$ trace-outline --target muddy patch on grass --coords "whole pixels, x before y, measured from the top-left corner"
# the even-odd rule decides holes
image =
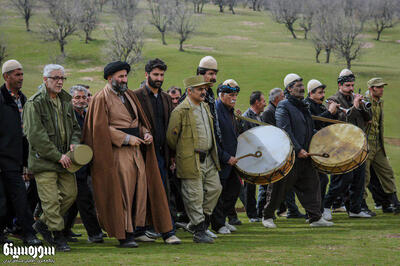
[[[389,238],[400,238],[400,234],[390,234],[385,237]]]
[[[103,71],[103,67],[99,66],[97,67],[95,67],[83,69],[79,70],[78,72],[84,73],[91,72],[99,72]]]
[[[248,21],[244,21],[240,23],[243,25],[253,27],[264,25],[264,23],[262,22],[254,22]]]
[[[80,80],[93,82],[94,80],[94,78],[90,77],[81,77]]]
[[[374,44],[370,42],[365,42],[367,43],[363,43],[361,46],[361,48],[368,48],[366,49],[370,48],[373,48],[375,45]]]
[[[189,44],[187,45],[182,46],[185,48],[194,49],[195,49],[207,51],[214,51],[216,50],[212,47],[200,46],[196,46]]]
[[[400,44],[400,40],[395,40],[397,41],[395,42]]]
[[[224,36],[223,38],[241,41],[245,40],[249,40],[249,38],[247,37],[241,36],[231,35],[229,36]]]

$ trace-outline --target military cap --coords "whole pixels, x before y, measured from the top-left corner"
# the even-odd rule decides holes
[[[22,65],[16,60],[9,60],[5,62],[2,67],[2,74],[18,69],[22,69]]]
[[[93,156],[93,152],[89,145],[80,144],[75,146],[73,151],[68,151],[66,155],[70,158],[72,162],[71,166],[67,169],[69,172],[74,173],[84,166],[90,162]]]
[[[323,84],[319,81],[315,79],[311,79],[308,83],[307,86],[307,92],[309,93],[313,91],[318,88],[326,88],[326,85]]]
[[[119,61],[115,61],[108,64],[104,67],[104,79],[106,79],[107,81],[108,76],[112,75],[117,72],[121,70],[126,70],[128,74],[129,73],[131,68],[129,64],[125,62]]]
[[[215,58],[211,56],[206,56],[201,59],[198,67],[200,68],[213,70],[217,71],[218,69],[217,62]]]
[[[382,78],[378,77],[370,79],[367,83],[368,87],[369,88],[374,87],[378,87],[386,85],[388,85],[388,84],[384,82]]]
[[[185,88],[194,87],[196,87],[204,85],[211,85],[214,83],[204,81],[204,77],[200,75],[196,75],[198,76],[194,76],[184,79],[183,82]]]
[[[292,83],[296,81],[300,81],[304,80],[298,75],[293,73],[291,73],[287,75],[286,76],[284,79],[284,87],[286,88]]]

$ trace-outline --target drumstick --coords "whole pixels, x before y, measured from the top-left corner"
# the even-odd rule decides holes
[[[242,157],[237,158],[238,161],[244,158],[251,156],[258,158],[262,156],[262,152],[261,151],[257,151],[253,154],[254,153],[250,153],[246,155],[240,156]]]
[[[331,156],[327,153],[310,153],[307,155],[312,156],[320,156],[321,157],[328,158]]]

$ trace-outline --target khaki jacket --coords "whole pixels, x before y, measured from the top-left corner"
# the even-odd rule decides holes
[[[34,174],[49,171],[64,172],[66,171],[58,161],[61,159],[62,154],[64,154],[69,150],[70,144],[80,144],[81,130],[75,116],[71,101],[71,96],[63,90],[58,95],[61,102],[66,141],[66,145],[62,144],[56,113],[53,108],[51,101],[44,84],[42,83],[40,91],[33,95],[26,103],[24,107],[23,114],[24,131],[29,143],[29,148],[28,167]]]
[[[170,148],[176,151],[176,160],[177,178],[200,178],[200,163],[199,154],[195,152],[195,147],[197,147],[198,137],[196,126],[195,116],[189,102],[189,98],[187,98],[174,109],[171,115],[167,131],[167,141]],[[213,138],[213,145],[211,151],[211,155],[218,171],[220,170],[220,166],[218,158],[217,149],[212,116],[210,111],[208,105],[204,104],[204,108],[206,109]]]
[[[386,153],[384,145],[384,112],[383,114],[384,103],[383,99],[380,99],[380,103],[379,103],[381,110],[380,116],[379,119],[379,143],[380,143],[382,148],[385,155],[386,157]],[[370,131],[371,124],[368,124],[366,131],[367,136],[369,135]],[[371,99],[367,97],[365,98],[368,102],[369,100],[372,104],[372,99]],[[371,109],[372,111],[372,108]]]

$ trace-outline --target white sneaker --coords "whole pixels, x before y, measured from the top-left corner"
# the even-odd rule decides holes
[[[262,221],[263,226],[267,228],[275,228],[277,227],[274,222],[272,218],[266,219],[263,218]]]
[[[149,238],[149,237],[145,235],[140,235],[142,236],[136,237],[133,239],[137,242],[153,242],[156,240],[152,238]]]
[[[249,221],[249,223],[252,223],[261,222],[261,218],[250,218]]]
[[[330,222],[326,220],[325,220],[322,216],[319,220],[311,223],[310,224],[311,227],[327,227],[332,226],[335,224],[332,222]]]
[[[174,245],[181,244],[181,240],[177,237],[174,235],[164,240],[165,243],[170,245]]]
[[[231,234],[231,232],[226,226],[222,226],[218,231],[217,233],[222,234]]]
[[[332,220],[332,213],[330,208],[328,209],[329,208],[324,208],[324,210],[322,216],[325,220],[329,221]]]
[[[237,228],[236,227],[232,225],[227,222],[225,223],[225,227],[226,227],[232,232],[238,231],[237,230]]]
[[[219,237],[208,229],[206,231],[207,236],[211,237],[212,238],[217,238]]]
[[[349,212],[349,217],[352,218],[371,218],[372,216],[368,214],[363,211],[358,212],[360,213],[355,213]]]

